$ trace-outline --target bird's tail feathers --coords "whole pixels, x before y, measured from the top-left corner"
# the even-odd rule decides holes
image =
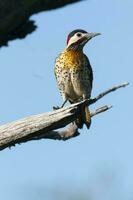
[[[76,119],[76,123],[79,129],[80,127],[80,129],[83,128],[84,123],[88,129],[89,129],[89,128],[91,124],[91,117],[90,112],[88,106],[84,105],[86,106],[83,105],[81,109],[80,116]]]

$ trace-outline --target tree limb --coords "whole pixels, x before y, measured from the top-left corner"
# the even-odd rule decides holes
[[[60,109],[51,112],[30,116],[5,125],[0,126],[0,150],[2,150],[8,147],[14,146],[14,145],[32,140],[49,139],[66,140],[76,136],[79,135],[78,128],[74,122],[77,117],[80,116],[80,109],[83,104],[91,105],[103,97],[111,92],[128,85],[128,83],[126,83],[116,86],[115,86],[100,94],[96,97],[94,99],[82,101]],[[91,113],[91,117],[92,117],[98,114],[106,111],[112,107],[107,105],[102,107],[101,107],[92,112]],[[66,130],[59,131],[55,130],[64,127],[69,124],[68,128],[64,129]]]

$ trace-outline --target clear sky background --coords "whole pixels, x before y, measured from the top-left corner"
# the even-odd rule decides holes
[[[17,40],[9,43],[9,47],[2,48],[0,52],[0,89],[1,93],[0,104],[0,122],[3,124],[30,115],[50,111],[53,105],[60,105],[62,101],[56,83],[53,71],[55,58],[65,46],[67,34],[78,27],[90,31],[99,32],[103,35],[95,38],[86,45],[85,51],[89,58],[94,72],[94,83],[92,97],[113,85],[128,81],[131,83],[127,88],[119,90],[105,97],[90,109],[93,109],[106,104],[115,106],[111,110],[93,118],[91,127],[89,131],[85,128],[81,131],[81,136],[65,142],[48,140],[44,140],[18,145],[10,150],[6,149],[0,153],[0,199],[5,200],[56,200],[60,200],[70,199],[69,196],[86,196],[86,199],[99,200],[110,200],[114,199],[129,200],[133,199],[133,112],[133,90],[132,85],[133,63],[133,0],[113,0],[109,1],[103,0],[88,0],[59,9],[41,13],[32,17],[38,26],[38,30],[23,40]]]

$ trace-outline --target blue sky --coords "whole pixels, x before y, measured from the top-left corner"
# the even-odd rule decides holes
[[[23,40],[17,40],[9,43],[9,47],[2,48],[0,54],[1,63],[0,84],[1,97],[0,122],[2,124],[30,115],[50,111],[53,105],[60,105],[62,101],[56,83],[53,71],[55,58],[65,46],[67,34],[76,28],[81,28],[90,31],[99,32],[103,35],[95,38],[86,45],[85,52],[89,57],[94,73],[94,82],[92,96],[93,96],[113,85],[127,81],[131,82],[129,86],[109,95],[91,107],[92,110],[98,107],[107,104],[114,107],[109,111],[93,118],[92,125],[89,131],[85,128],[81,131],[81,136],[65,142],[45,140],[18,145],[10,150],[7,149],[1,152],[0,161],[0,199],[7,200],[30,200],[40,200],[45,199],[50,200],[63,199],[67,196],[83,194],[95,200],[125,199],[129,199],[133,198],[132,190],[133,184],[133,161],[132,154],[133,150],[132,105],[133,99],[132,86],[133,62],[132,58],[133,34],[133,29],[132,24],[133,14],[132,10],[133,4],[132,0],[123,1],[119,0],[106,1],[88,0],[59,9],[52,11],[41,13],[32,17],[38,26],[37,31]]]

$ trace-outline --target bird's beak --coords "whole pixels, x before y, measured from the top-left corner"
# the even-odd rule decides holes
[[[87,33],[84,35],[87,40],[88,41],[93,38],[99,35],[102,35],[99,33]]]

